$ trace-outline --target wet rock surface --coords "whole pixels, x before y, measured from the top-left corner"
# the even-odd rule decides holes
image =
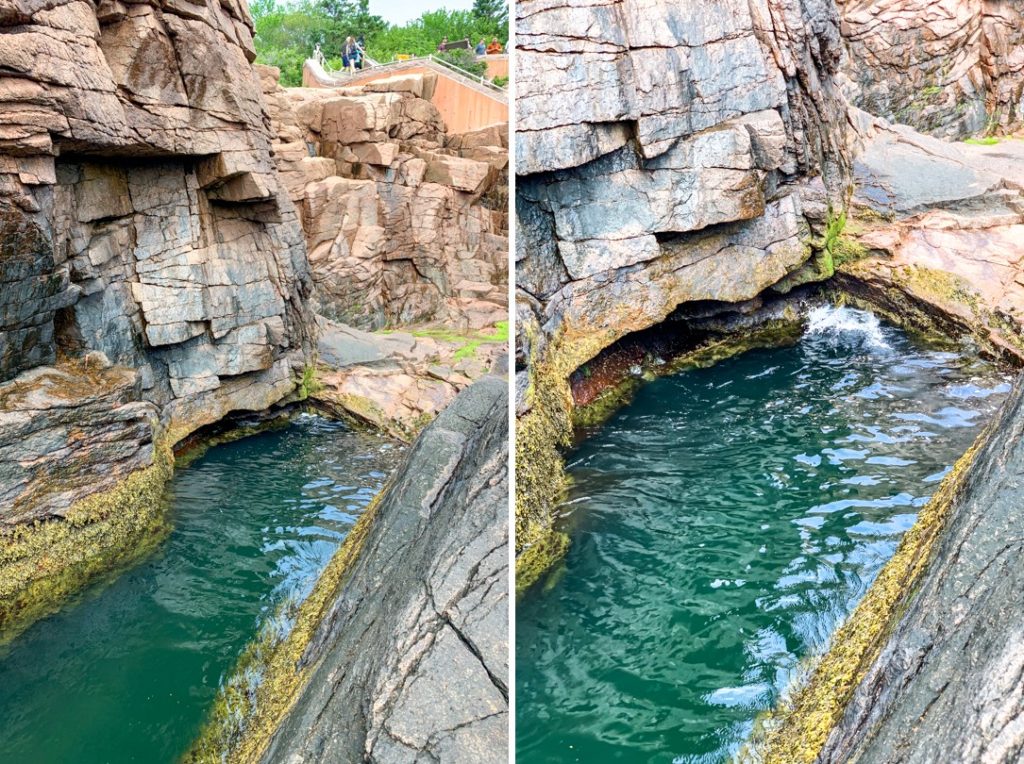
[[[506,521],[508,480],[507,381],[489,376],[467,389],[424,431],[383,497],[362,552],[302,659],[302,665],[314,665],[311,680],[271,741],[262,761],[505,762],[508,755],[508,534]]]
[[[508,136],[506,123],[463,134],[447,134],[439,113],[429,99],[437,80],[435,74],[407,74],[340,89],[280,88],[275,69],[257,66],[277,137],[275,153],[283,184],[300,211],[317,291],[317,311],[329,318],[368,330],[434,321],[464,330],[479,330],[506,318],[508,229],[507,194]]]
[[[1024,19],[1019,4],[1006,0],[836,0],[841,12],[845,56],[843,70],[847,80],[845,88],[853,104],[879,116],[937,136],[957,138],[982,132],[1010,133],[1024,124],[1024,105],[1019,84],[1024,68]]]
[[[1024,519],[1019,498],[1024,462],[1024,387],[1019,379],[951,506],[950,516],[920,585],[899,622],[857,688],[840,724],[835,728],[818,760],[824,762],[898,763],[943,761],[1018,762],[1024,747],[1020,678],[1024,661],[1022,581],[1024,548],[1018,532]]]

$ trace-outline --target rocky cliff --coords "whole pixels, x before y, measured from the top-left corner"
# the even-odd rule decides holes
[[[312,288],[299,218],[277,175],[271,152],[272,137],[258,79],[254,76],[251,19],[241,2],[84,2],[77,0],[24,0],[0,7],[0,283],[0,593],[0,621],[32,609],[36,596],[76,587],[110,554],[140,545],[136,535],[148,532],[174,441],[235,409],[264,409],[290,393],[313,345],[307,301]]]
[[[257,67],[277,138],[274,150],[282,181],[300,213],[316,287],[316,310],[325,316],[366,330],[432,322],[463,330],[478,330],[507,319],[508,212],[507,207],[508,124],[499,124],[462,134],[448,134],[440,114],[429,99],[438,79],[434,73],[402,74],[344,88],[280,88],[276,69]]]
[[[1011,0],[836,0],[840,8],[845,51],[843,70],[845,77],[844,87],[852,103],[871,113],[940,137],[959,138],[980,133],[1003,134],[1017,130],[1024,122],[1024,94],[1020,85],[1024,68],[1024,9]]]
[[[836,82],[842,51],[839,16],[833,4],[822,0],[738,0],[715,4],[646,2],[642,0],[564,5],[528,0],[517,5],[517,307],[517,411],[521,418],[517,446],[517,546],[522,583],[527,583],[565,543],[549,531],[560,471],[555,445],[568,437],[568,374],[624,335],[660,323],[680,305],[700,302],[726,307],[755,299],[771,287],[783,292],[800,283],[832,275],[831,255],[818,245],[845,206],[849,183],[846,108]]]

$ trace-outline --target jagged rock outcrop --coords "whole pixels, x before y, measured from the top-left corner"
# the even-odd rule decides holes
[[[508,233],[507,193],[508,125],[498,125],[459,135],[447,135],[438,110],[429,100],[436,74],[406,74],[339,89],[280,88],[277,69],[258,67],[278,140],[274,150],[285,186],[301,213],[317,294],[317,309],[322,315],[360,328],[371,329],[432,322],[475,331],[507,318],[507,269]]]
[[[41,521],[52,535],[45,550],[49,564],[67,552],[77,561],[112,550],[125,539],[93,527],[158,494],[157,481],[120,491],[126,474],[137,474],[180,437],[237,409],[266,409],[289,393],[314,346],[307,300],[312,289],[300,220],[278,178],[271,152],[271,132],[258,79],[253,72],[252,23],[244,2],[87,2],[83,0],[17,0],[0,7],[0,359],[0,477],[0,621],[28,603],[12,603],[30,574],[34,552],[26,523]],[[66,515],[75,519],[63,531],[48,522]],[[92,549],[80,535],[87,526],[97,546]],[[75,508],[89,498],[88,513]]]
[[[490,375],[465,390],[422,434],[380,501],[359,556],[295,671],[311,666],[311,678],[274,735],[261,761],[352,762],[442,761],[481,764],[508,760],[508,530],[507,526],[508,460],[507,380]]]
[[[937,136],[958,138],[982,132],[1007,133],[1018,129],[1024,121],[1024,91],[1020,82],[1024,69],[1024,9],[1013,0],[837,0],[843,19],[842,28],[846,53],[843,70],[848,80],[846,89],[852,103],[873,114]]]
[[[423,330],[369,333],[320,318],[318,372],[315,388],[310,394],[318,406],[343,416],[353,416],[404,441],[410,441],[468,385],[488,373],[507,373],[503,366],[507,361],[507,332],[479,333],[460,336],[445,330]]]
[[[854,258],[838,267],[834,282],[846,293],[912,329],[950,338],[970,338],[983,353],[1019,365],[1024,359],[1024,145],[1012,139],[993,145],[972,145],[946,142],[860,114],[859,140],[864,144],[855,162],[856,187],[843,236],[853,243]]]
[[[734,303],[754,299],[773,286],[782,291],[831,274],[831,260],[813,247],[846,203],[850,177],[846,105],[835,81],[842,52],[838,15],[833,4],[822,0],[733,0],[718,4],[650,2],[643,0],[562,5],[530,0],[517,5],[517,289],[517,410],[522,417],[517,446],[517,550],[545,547],[558,486],[555,442],[567,438],[568,374],[624,335],[659,323],[681,304],[696,301]],[[521,556],[521,580],[530,580]]]

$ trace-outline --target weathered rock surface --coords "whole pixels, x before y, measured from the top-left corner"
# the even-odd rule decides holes
[[[680,305],[692,301],[742,302],[776,285],[782,292],[806,280],[831,276],[830,266],[807,263],[816,254],[810,244],[823,238],[832,213],[845,207],[850,177],[846,105],[835,80],[842,52],[837,10],[831,2],[783,0],[666,3],[631,0],[561,4],[528,0],[517,5],[517,307],[517,412],[547,421],[526,425],[520,461],[518,551],[544,538],[557,485],[553,440],[566,438],[564,408],[571,405],[566,379],[573,370],[625,335],[661,322]]]
[[[300,220],[278,177],[260,83],[253,72],[252,22],[245,4],[236,0],[183,2],[85,2],[81,0],[18,0],[0,5],[0,492],[0,617],[39,613],[32,591],[55,597],[75,589],[155,527],[160,490],[170,471],[170,444],[234,410],[263,409],[288,396],[313,349],[312,314],[306,304],[312,289]],[[43,578],[64,578],[50,587]]]
[[[320,318],[318,350],[320,363],[316,387],[311,395],[318,404],[338,413],[354,416],[404,441],[410,441],[452,401],[461,390],[488,373],[503,374],[507,369],[507,335],[502,333],[461,336],[442,330],[419,330],[415,332],[369,333]]]
[[[422,434],[382,499],[362,552],[301,662],[314,665],[312,678],[274,736],[262,760],[266,762],[389,762],[434,761],[483,764],[508,760],[508,532],[506,519],[508,488],[507,381],[488,376],[463,392]]]
[[[1006,0],[837,0],[843,19],[842,29],[846,53],[843,70],[848,79],[846,89],[852,103],[873,114],[939,136],[957,138],[985,131],[1007,133],[1018,129],[1024,122],[1024,95],[1019,84],[1024,73],[1024,12],[1018,3]]]
[[[356,87],[333,89],[279,88],[276,70],[258,66],[278,140],[275,151],[283,182],[301,214],[317,293],[318,312],[329,318],[367,329],[433,322],[476,331],[506,318],[508,228],[507,199],[507,125],[449,136],[437,110],[428,100],[436,74],[414,74],[378,80]]]
[[[1017,762],[1024,753],[1024,703],[1021,692],[1021,674],[1024,668],[1024,601],[1019,594],[1024,583],[1024,547],[1019,532],[1024,516],[1020,495],[1024,465],[1024,384],[1019,380],[950,507],[948,521],[920,583],[902,617],[857,688],[840,724],[832,733],[818,761],[897,764],[916,762]]]
[[[0,517],[0,526],[8,526],[42,517],[60,517],[79,500],[98,491],[109,490],[128,475],[152,463],[154,431],[158,420],[158,409],[152,403],[141,401],[138,374],[128,369],[77,368],[72,370],[38,367],[0,386],[0,505],[6,509]]]
[[[1012,139],[990,146],[951,144],[878,121],[864,120],[864,148],[855,162],[857,185],[847,232],[866,256],[839,267],[836,280],[845,290],[889,312],[895,320],[923,327],[931,326],[944,336],[972,338],[982,350],[1018,363],[1024,360],[1024,143]]]

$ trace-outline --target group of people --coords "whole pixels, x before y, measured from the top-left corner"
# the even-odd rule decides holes
[[[475,47],[474,51],[477,56],[500,54],[503,52],[503,47],[496,37],[492,37],[491,41],[488,45],[482,37]],[[449,49],[449,41],[445,35],[437,47],[437,52],[444,52]],[[464,48],[468,49],[469,43],[468,39],[463,41],[457,41],[453,47]]]
[[[357,37],[347,36],[342,51],[342,60],[343,68],[351,74],[364,68],[365,60],[365,42],[362,34]],[[495,36],[488,45],[482,37],[473,50],[477,56],[499,54],[503,53],[503,46]],[[443,38],[436,48],[441,53],[451,48],[469,48],[469,40],[461,40],[450,46],[447,36]]]
[[[485,46],[485,41],[481,38],[476,46],[475,51],[476,55],[488,55],[501,54],[503,51],[503,47],[496,37],[492,37],[491,42]]]

